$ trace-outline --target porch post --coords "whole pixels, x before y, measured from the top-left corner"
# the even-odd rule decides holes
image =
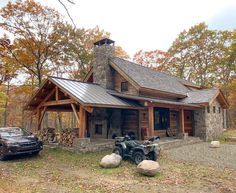
[[[154,136],[154,110],[153,106],[149,106],[148,109],[149,114],[148,112],[149,115],[149,127],[148,136]]]
[[[180,109],[180,127],[182,131],[182,133],[185,133],[184,122],[184,109]]]
[[[79,133],[79,138],[83,138],[85,137],[86,123],[86,113],[85,109],[81,106],[80,105],[79,116],[79,130],[80,128]]]

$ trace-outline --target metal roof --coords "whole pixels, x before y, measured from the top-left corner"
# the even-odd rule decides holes
[[[66,92],[79,102],[81,102],[85,105],[99,105],[110,106],[125,107],[129,108],[130,107],[138,107],[137,105],[133,103],[119,98],[111,95],[107,92],[107,90],[96,84],[82,82],[74,80],[72,80],[61,78],[53,77],[49,77],[49,81],[50,80],[54,83],[62,90]]]
[[[153,98],[140,96],[136,96],[124,94],[119,93],[115,91],[109,91],[110,94],[114,96],[118,96],[118,97],[130,99],[144,101],[154,102],[158,103],[174,105],[179,106],[183,106],[194,107],[198,108],[201,106],[193,104],[189,104],[179,101],[168,100]]]

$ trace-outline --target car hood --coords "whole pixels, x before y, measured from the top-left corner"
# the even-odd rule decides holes
[[[37,141],[37,139],[33,136],[19,136],[15,137],[11,137],[2,139],[7,143],[27,143],[35,141]]]

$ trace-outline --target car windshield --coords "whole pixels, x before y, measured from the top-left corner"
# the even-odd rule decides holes
[[[28,135],[30,134],[21,128],[0,128],[0,135],[2,138],[15,137]]]

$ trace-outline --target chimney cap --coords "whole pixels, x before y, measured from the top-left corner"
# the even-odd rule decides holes
[[[108,45],[109,45],[113,44],[114,46],[115,41],[112,40],[108,38],[104,38],[94,43],[95,46]]]

